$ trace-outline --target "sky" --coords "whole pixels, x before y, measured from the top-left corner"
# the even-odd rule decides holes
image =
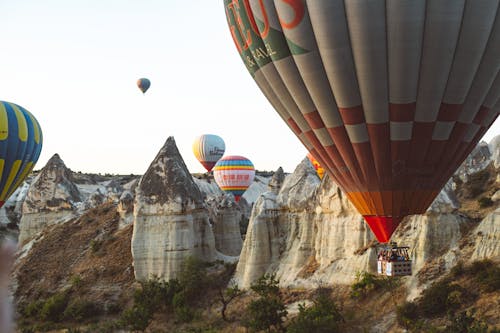
[[[35,115],[42,127],[44,138],[42,153],[35,169],[41,169],[56,152],[72,171],[119,174],[143,174],[169,136],[174,136],[180,152],[190,172],[206,172],[192,154],[192,143],[196,136],[207,133],[220,135],[226,143],[226,155],[241,155],[250,159],[258,170],[276,170],[281,165],[286,172],[292,172],[308,152],[274,110],[251,78],[236,50],[227,26],[222,0],[89,0],[85,1],[51,0],[0,0],[0,36],[2,48],[0,55],[0,99],[21,105]],[[144,76],[151,80],[151,88],[143,95],[136,86],[136,80]],[[482,140],[488,141],[500,132],[500,122],[498,119]]]

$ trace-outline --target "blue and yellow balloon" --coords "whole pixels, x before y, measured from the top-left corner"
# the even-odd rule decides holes
[[[43,139],[42,132],[39,123],[31,113],[22,107],[16,104],[8,102],[0,101],[0,206],[1,208],[7,199],[26,178],[34,168],[35,164],[38,159],[41,152]]]

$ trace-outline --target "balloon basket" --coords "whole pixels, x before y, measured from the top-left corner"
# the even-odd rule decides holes
[[[389,244],[385,244],[377,247],[377,272],[379,275],[383,275],[392,277],[397,276],[407,276],[412,275],[412,261],[408,253],[409,247],[405,246],[398,246],[394,241]]]

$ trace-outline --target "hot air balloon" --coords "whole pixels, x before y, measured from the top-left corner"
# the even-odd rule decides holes
[[[284,121],[339,185],[366,220],[379,242],[386,243],[404,216],[424,213],[446,182],[498,116],[500,109],[500,13],[498,0],[449,0],[435,1],[413,0],[223,0],[231,36],[246,67],[264,94]]]
[[[151,84],[149,79],[145,78],[141,78],[137,80],[137,85],[139,89],[143,92],[143,94],[148,90]]]
[[[310,154],[312,153],[309,153],[308,152],[307,157],[312,164],[315,169],[317,174],[320,179],[323,179],[324,173],[325,171],[323,167],[321,167],[320,163]]]
[[[26,178],[33,169],[41,151],[43,138],[41,129],[37,121],[33,115],[21,106],[8,102],[0,101],[0,208],[16,189]]]
[[[222,138],[216,135],[210,134],[206,134],[199,136],[194,140],[192,148],[195,156],[208,172],[210,172],[217,162],[223,155],[225,151],[225,144]]]
[[[214,167],[214,177],[217,184],[222,190],[233,194],[236,202],[238,202],[245,191],[252,183],[255,176],[255,170],[251,161],[242,156],[226,156],[219,160]]]

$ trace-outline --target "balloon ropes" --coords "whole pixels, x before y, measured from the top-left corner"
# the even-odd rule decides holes
[[[42,132],[39,124],[33,115],[28,111],[22,107],[13,103],[0,101],[0,208],[5,202],[25,179],[33,169],[42,149]]]
[[[210,172],[217,162],[223,155],[225,151],[225,144],[222,138],[216,135],[210,134],[203,134],[195,139],[192,147],[194,155],[207,171]]]
[[[307,157],[312,164],[315,169],[317,174],[320,179],[324,179],[323,178],[325,171],[324,169],[319,163],[311,154],[312,153],[308,153],[307,156]]]
[[[233,194],[237,203],[245,191],[253,182],[255,175],[255,169],[251,161],[244,157],[240,156],[226,156],[219,160],[214,167],[214,178],[219,187],[224,191]]]
[[[407,215],[424,213],[444,185],[498,116],[500,108],[500,13],[498,1],[441,1],[389,0],[358,1],[330,0],[326,1],[308,0],[259,1],[255,0],[223,0],[231,36],[246,67],[264,94],[284,121],[342,189],[364,218],[380,242],[387,242],[402,219]]]
[[[145,78],[141,78],[137,80],[137,84],[138,88],[142,91],[143,95],[149,89],[151,84],[149,79]]]

